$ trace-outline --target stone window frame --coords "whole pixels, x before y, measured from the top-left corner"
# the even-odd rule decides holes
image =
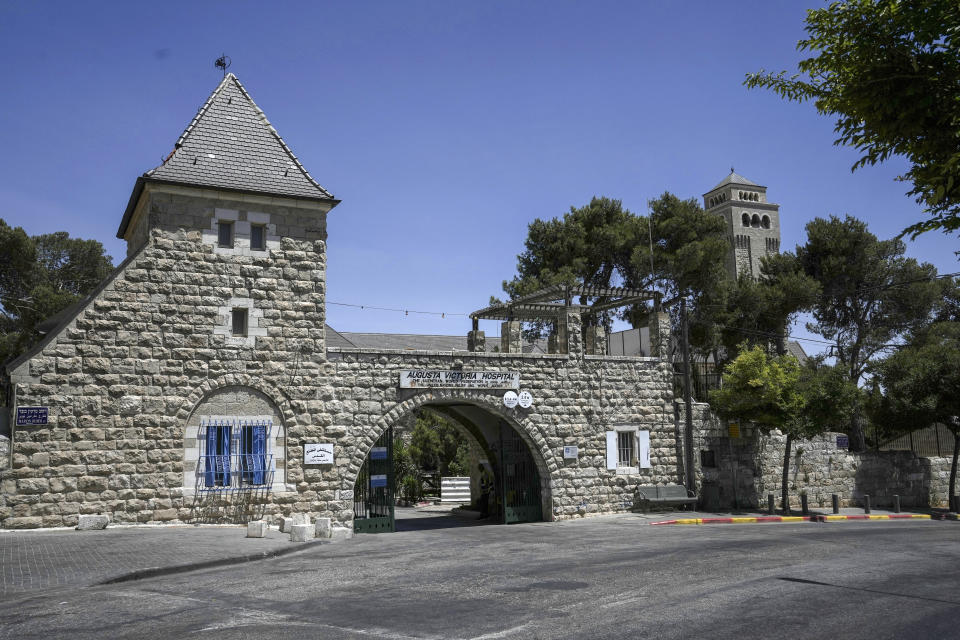
[[[249,309],[247,308],[241,307],[232,309],[231,316],[231,321],[232,337],[247,337],[249,326]]]
[[[230,298],[224,306],[218,307],[218,325],[213,328],[214,335],[224,335],[224,347],[255,347],[257,336],[266,337],[268,333],[265,323],[263,310],[256,308],[253,298]],[[233,315],[235,310],[247,309],[247,321],[246,334],[242,336],[234,335],[233,330]]]
[[[273,492],[292,492],[296,488],[286,483],[286,446],[284,425],[274,421],[275,415],[199,415],[196,420],[197,424],[185,427],[184,467],[182,488],[184,496],[191,497],[196,494],[196,484],[197,480],[196,471],[200,461],[199,425],[203,422],[216,421],[272,421],[271,437],[267,441],[267,454],[272,456],[274,470],[273,483],[266,489]]]
[[[631,441],[635,456],[639,457],[639,449],[638,434],[640,430],[639,426],[635,425],[617,425],[612,428],[617,432],[619,440],[620,433],[632,433]],[[639,460],[636,466],[618,466],[616,470],[616,475],[635,475],[640,473]]]
[[[215,208],[211,219],[209,229],[202,229],[202,242],[212,248],[215,254],[222,255],[262,257],[271,251],[280,249],[280,237],[277,233],[277,225],[271,222],[271,214],[262,212],[231,209]],[[232,222],[232,246],[220,246],[219,241],[219,226],[221,222]],[[253,224],[264,228],[264,247],[260,249],[251,248],[251,228]]]

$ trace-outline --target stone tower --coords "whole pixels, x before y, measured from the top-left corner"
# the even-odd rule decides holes
[[[705,209],[709,212],[722,216],[725,221],[732,248],[727,258],[727,269],[731,276],[736,279],[745,274],[755,278],[759,277],[761,257],[779,252],[780,240],[779,205],[768,202],[766,193],[767,189],[730,170],[730,174],[703,196]]]

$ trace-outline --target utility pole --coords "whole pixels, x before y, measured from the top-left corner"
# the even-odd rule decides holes
[[[687,301],[685,296],[681,301],[680,311],[681,315],[681,345],[684,368],[685,429],[684,434],[684,453],[685,483],[688,490],[695,491],[695,483],[693,445],[693,429],[691,379],[691,367],[689,347],[689,326],[687,314]]]

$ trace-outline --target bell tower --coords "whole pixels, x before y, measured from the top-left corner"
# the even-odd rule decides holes
[[[726,268],[734,280],[745,274],[755,279],[760,275],[760,261],[763,256],[779,253],[780,240],[779,205],[767,201],[767,187],[757,184],[734,172],[731,167],[731,173],[702,197],[705,211],[722,216],[726,223],[727,231],[731,244],[731,250],[727,257]]]

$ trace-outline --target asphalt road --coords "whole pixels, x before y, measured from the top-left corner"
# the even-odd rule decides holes
[[[113,585],[39,591],[0,603],[0,638],[352,638],[472,638],[823,638],[889,638],[960,637],[960,523],[920,521],[770,525],[650,526],[647,520],[624,516],[555,523],[440,528],[363,537],[270,560]]]

